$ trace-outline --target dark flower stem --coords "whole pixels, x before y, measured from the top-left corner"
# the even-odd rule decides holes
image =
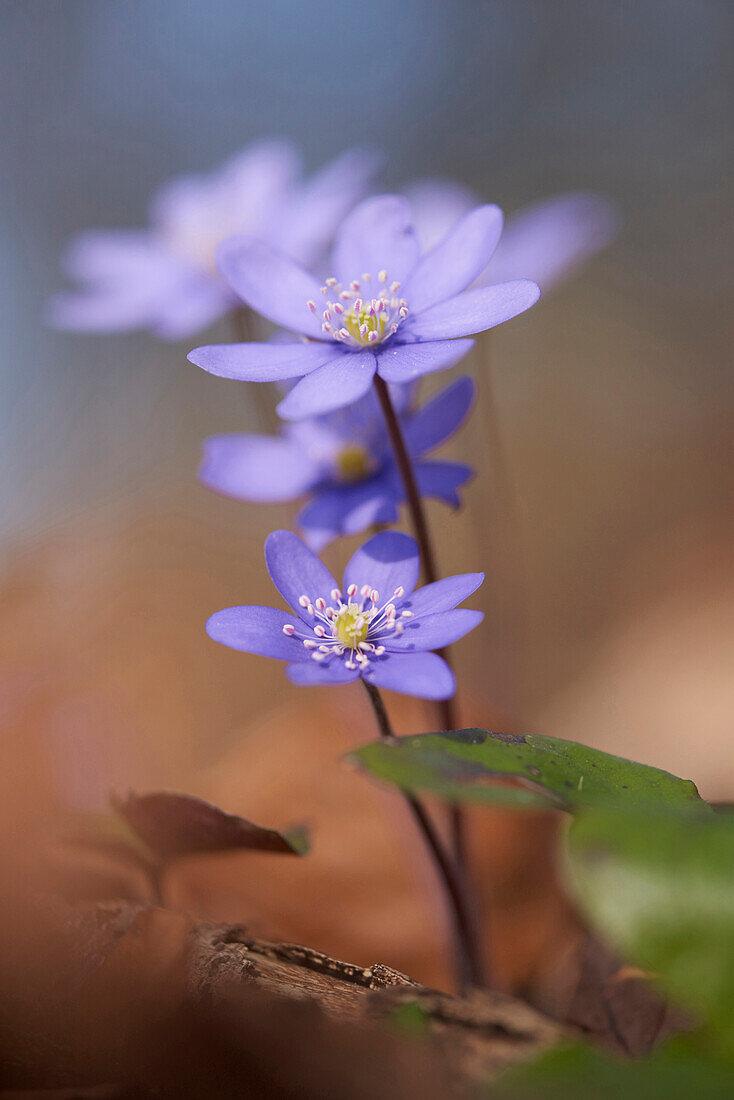
[[[423,804],[413,795],[403,792],[404,799],[418,828],[422,835],[442,885],[452,917],[456,939],[457,980],[461,993],[473,986],[481,986],[483,982],[482,965],[475,935],[473,915],[463,879],[445,846]],[[362,679],[365,688],[374,711],[381,738],[388,743],[395,743],[399,740],[394,732],[381,694],[375,686]]]
[[[374,379],[375,390],[382,409],[396,462],[404,485],[409,510],[416,539],[419,546],[426,584],[438,580],[436,560],[420,493],[416,481],[414,468],[390,394],[388,386],[377,373]],[[453,806],[451,812],[452,844],[461,873],[466,877],[467,865],[465,816],[460,806]],[[458,728],[453,698],[438,701],[437,709],[442,730],[452,730]],[[450,666],[449,653],[445,649],[438,652]]]

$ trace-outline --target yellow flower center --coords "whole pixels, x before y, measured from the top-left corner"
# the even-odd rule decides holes
[[[342,316],[342,323],[354,340],[367,347],[370,343],[382,340],[385,334],[387,316],[385,312],[376,313],[368,307],[364,307],[358,312],[352,307]],[[376,334],[370,339],[370,333]]]
[[[361,278],[352,281],[347,289],[335,277],[328,277],[321,290],[326,299],[325,308],[321,312],[313,299],[306,302],[307,308],[314,314],[322,313],[322,330],[328,338],[342,343],[348,347],[361,349],[384,342],[393,336],[408,315],[407,300],[398,297],[400,282],[389,282],[387,271],[382,269],[374,282],[370,273],[364,273]]]
[[[336,466],[339,478],[344,482],[353,483],[366,479],[372,471],[373,467],[369,453],[365,447],[357,444],[347,444],[339,450],[336,459]]]
[[[372,659],[380,659],[386,652],[386,642],[401,635],[404,629],[403,619],[414,617],[409,608],[398,612],[394,601],[401,600],[406,593],[402,585],[394,589],[391,599],[380,605],[380,592],[368,584],[359,585],[353,582],[346,589],[347,602],[343,601],[341,589],[334,588],[330,594],[333,605],[327,605],[326,599],[321,596],[312,601],[307,593],[300,594],[297,605],[315,620],[313,627],[304,634],[298,632],[295,623],[285,623],[281,629],[287,637],[298,637],[315,662],[326,662],[333,656],[345,657],[345,667],[350,670],[366,671]]]
[[[337,617],[334,626],[334,634],[341,644],[353,650],[363,642],[367,641],[370,614],[364,612],[359,604],[350,602]]]

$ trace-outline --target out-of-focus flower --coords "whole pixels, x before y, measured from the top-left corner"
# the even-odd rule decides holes
[[[334,273],[324,284],[267,243],[246,237],[232,238],[218,249],[218,263],[224,276],[244,302],[276,324],[305,338],[301,342],[229,344],[195,348],[188,359],[211,373],[228,378],[259,382],[300,378],[277,408],[282,418],[296,420],[329,412],[358,400],[369,390],[376,372],[388,383],[408,383],[424,374],[454,365],[474,344],[465,337],[504,322],[532,306],[541,294],[536,284],[525,278],[465,291],[487,266],[502,231],[502,213],[495,205],[480,206],[467,213],[439,244],[423,255],[413,227],[411,205],[404,197],[387,195],[366,200],[348,215],[338,231],[331,262]]]
[[[380,156],[367,149],[352,149],[310,177],[302,180],[299,154],[289,142],[268,139],[251,145],[210,174],[178,177],[159,189],[151,204],[149,229],[88,230],[76,237],[63,259],[67,274],[79,284],[78,289],[56,295],[50,303],[49,321],[58,328],[88,331],[118,331],[147,328],[163,339],[178,339],[200,331],[240,302],[216,270],[215,255],[218,245],[233,234],[246,233],[267,241],[302,263],[314,263],[324,256],[339,222],[366,193],[380,163]]]
[[[618,230],[618,214],[613,204],[602,195],[581,191],[561,194],[524,207],[508,219],[499,245],[487,269],[479,274],[477,286],[525,277],[531,278],[539,284],[544,293],[571,275],[588,259],[611,242]],[[479,200],[471,191],[454,181],[430,178],[416,181],[404,189],[414,209],[414,224],[423,248],[433,248]]]
[[[284,425],[280,435],[228,434],[207,439],[199,475],[204,484],[221,493],[243,501],[268,502],[291,500],[307,493],[311,497],[296,520],[308,544],[318,551],[337,537],[358,534],[374,523],[395,523],[399,506],[405,498],[402,480],[397,470],[382,414],[374,393],[369,393],[355,404],[322,416]],[[425,456],[447,440],[466,418],[474,397],[474,383],[465,376],[454,382],[417,411],[409,411],[403,393],[394,398],[409,453],[413,459],[419,492],[458,508],[458,490],[472,475],[472,468],[460,462],[426,461]]]
[[[452,670],[434,650],[455,642],[479,624],[483,613],[456,607],[483,583],[483,572],[448,577],[414,591],[421,563],[416,540],[400,532],[382,532],[369,539],[351,558],[345,570],[342,590],[319,558],[292,532],[281,530],[271,533],[265,543],[265,559],[272,581],[293,612],[260,606],[232,607],[216,613],[207,622],[207,632],[213,640],[234,649],[286,661],[289,680],[303,686],[350,683],[361,677],[374,686],[429,699],[444,699],[454,694],[456,686]]]

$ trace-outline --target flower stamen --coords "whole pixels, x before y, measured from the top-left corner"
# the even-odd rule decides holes
[[[398,614],[394,601],[405,595],[402,585],[395,589],[390,599],[379,607],[380,592],[368,583],[359,586],[353,583],[348,586],[345,603],[340,589],[332,589],[330,595],[334,605],[327,605],[324,597],[319,597],[312,603],[307,593],[300,596],[298,603],[308,614],[318,620],[311,628],[312,634],[298,633],[294,624],[287,623],[282,627],[284,635],[298,637],[313,659],[320,662],[335,656],[346,657],[345,667],[352,671],[358,668],[364,672],[370,665],[371,659],[382,657],[386,651],[385,642],[392,637],[399,637],[404,631],[404,619],[415,618],[414,613],[406,610]]]
[[[395,280],[387,287],[388,275],[386,269],[378,273],[379,288],[372,298],[364,296],[361,285],[372,283],[371,274],[363,273],[361,281],[353,280],[347,289],[333,277],[327,278],[320,291],[327,299],[322,315],[322,331],[333,340],[355,348],[364,348],[389,339],[396,333],[400,325],[409,315],[406,299],[397,297],[401,284]],[[309,299],[306,304],[311,313],[317,313],[316,303]],[[343,324],[336,330],[332,324],[333,315],[338,316]]]

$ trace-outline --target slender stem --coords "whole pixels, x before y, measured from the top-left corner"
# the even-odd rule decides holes
[[[464,882],[423,805],[414,795],[403,792],[404,799],[423,837],[443,886],[452,916],[456,937],[456,955],[458,971],[458,983],[462,993],[469,986],[478,986],[483,984],[481,961],[475,937],[473,917]],[[381,738],[388,743],[395,743],[399,740],[394,732],[381,694],[375,686],[362,679],[375,714]]]

